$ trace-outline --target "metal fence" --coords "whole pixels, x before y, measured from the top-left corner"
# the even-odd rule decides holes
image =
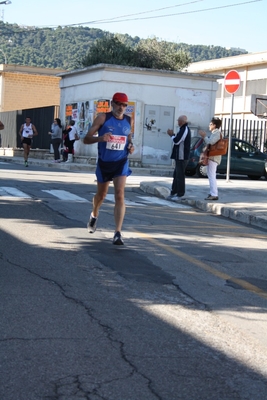
[[[232,136],[237,138],[248,142],[262,151],[267,151],[267,120],[263,119],[255,120],[249,120],[233,119],[232,124]],[[223,118],[222,123],[222,131],[225,137],[230,135],[230,118]]]
[[[25,121],[25,117],[30,117],[38,132],[38,136],[35,136],[32,142],[32,149],[49,149],[50,147],[51,138],[48,134],[51,128],[51,123],[53,122],[54,118],[58,116],[59,110],[59,106],[51,106],[49,107],[44,107],[19,111],[15,111],[5,112],[0,113],[0,120],[5,124],[5,129],[0,132],[0,147],[7,148],[18,148],[22,147],[21,140],[18,134],[19,130],[21,126]]]

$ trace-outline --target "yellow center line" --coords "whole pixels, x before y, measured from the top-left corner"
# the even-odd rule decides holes
[[[135,230],[138,234],[140,236],[147,240],[155,245],[164,249],[168,252],[173,254],[193,264],[210,273],[215,276],[224,280],[229,280],[234,283],[235,283],[244,289],[257,295],[262,298],[267,299],[267,292],[264,291],[256,286],[251,284],[246,281],[241,279],[235,278],[216,269],[201,261],[166,244],[162,243],[148,235],[144,233]]]

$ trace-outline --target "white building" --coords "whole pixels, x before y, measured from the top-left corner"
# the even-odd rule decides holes
[[[193,63],[188,66],[186,70],[191,73],[212,74],[222,75],[222,78],[218,80],[218,84],[219,84],[216,96],[215,112],[222,117],[229,115],[231,108],[231,95],[224,90],[224,76],[231,70],[235,70],[240,74],[241,82],[239,89],[234,95],[234,114],[237,118],[256,119],[250,108],[251,104],[251,94],[267,95],[267,51],[265,52],[247,54],[236,56]]]
[[[216,116],[223,118],[225,121],[225,125],[230,116],[232,101],[232,96],[225,91],[224,86],[224,76],[231,70],[235,70],[239,73],[241,80],[240,87],[234,95],[233,112],[233,124],[236,132],[246,140],[254,141],[257,136],[258,145],[261,147],[266,139],[266,119],[259,118],[256,114],[264,114],[267,110],[267,51],[264,52],[245,54],[237,56],[198,62],[190,64],[186,70],[191,73],[212,74],[218,74],[222,76],[218,81],[218,89],[216,95],[215,112]]]
[[[176,72],[102,64],[60,74],[61,79],[60,83],[61,95],[60,105],[62,122],[73,118],[84,136],[97,113],[109,109],[112,96],[116,92],[124,92],[128,94],[129,102],[126,112],[134,118],[134,130],[133,139],[135,147],[135,153],[130,157],[132,166],[153,165],[171,165],[170,157],[172,146],[172,142],[166,132],[168,128],[177,130],[177,122],[178,116],[183,114],[187,115],[192,134],[196,135],[198,129],[207,129],[210,119],[214,115],[216,94],[218,86],[217,81],[219,76],[215,75],[195,74],[183,72]],[[78,140],[75,144],[75,151],[77,155],[97,157],[97,145],[85,145]]]

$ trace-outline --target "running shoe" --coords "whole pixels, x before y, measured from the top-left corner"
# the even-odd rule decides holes
[[[28,167],[28,163],[29,162],[25,161],[25,167]]]
[[[92,215],[91,213],[89,221],[87,225],[88,231],[90,233],[94,233],[96,229],[97,223],[97,218],[92,216]]]
[[[121,234],[118,230],[114,235],[113,240],[113,244],[116,245],[124,245],[124,243],[122,239]]]

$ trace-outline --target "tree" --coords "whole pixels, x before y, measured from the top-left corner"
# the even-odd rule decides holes
[[[182,50],[177,50],[175,45],[176,44],[164,41],[159,41],[155,38],[150,39],[142,40],[137,44],[135,49],[137,56],[137,62],[139,67],[159,69],[177,71],[187,67],[191,60],[190,56],[186,52]]]
[[[86,57],[82,61],[82,66],[88,66],[101,63],[123,65],[133,65],[134,59],[134,50],[125,44],[116,37],[106,37],[96,40],[95,44],[92,44]]]
[[[159,42],[156,38],[150,39],[142,40],[134,47],[127,45],[121,38],[109,36],[98,40],[91,46],[87,55],[82,62],[83,67],[101,63],[123,65],[148,68],[177,71],[187,66],[191,60],[188,54],[182,50],[177,50],[174,44],[163,41]]]

